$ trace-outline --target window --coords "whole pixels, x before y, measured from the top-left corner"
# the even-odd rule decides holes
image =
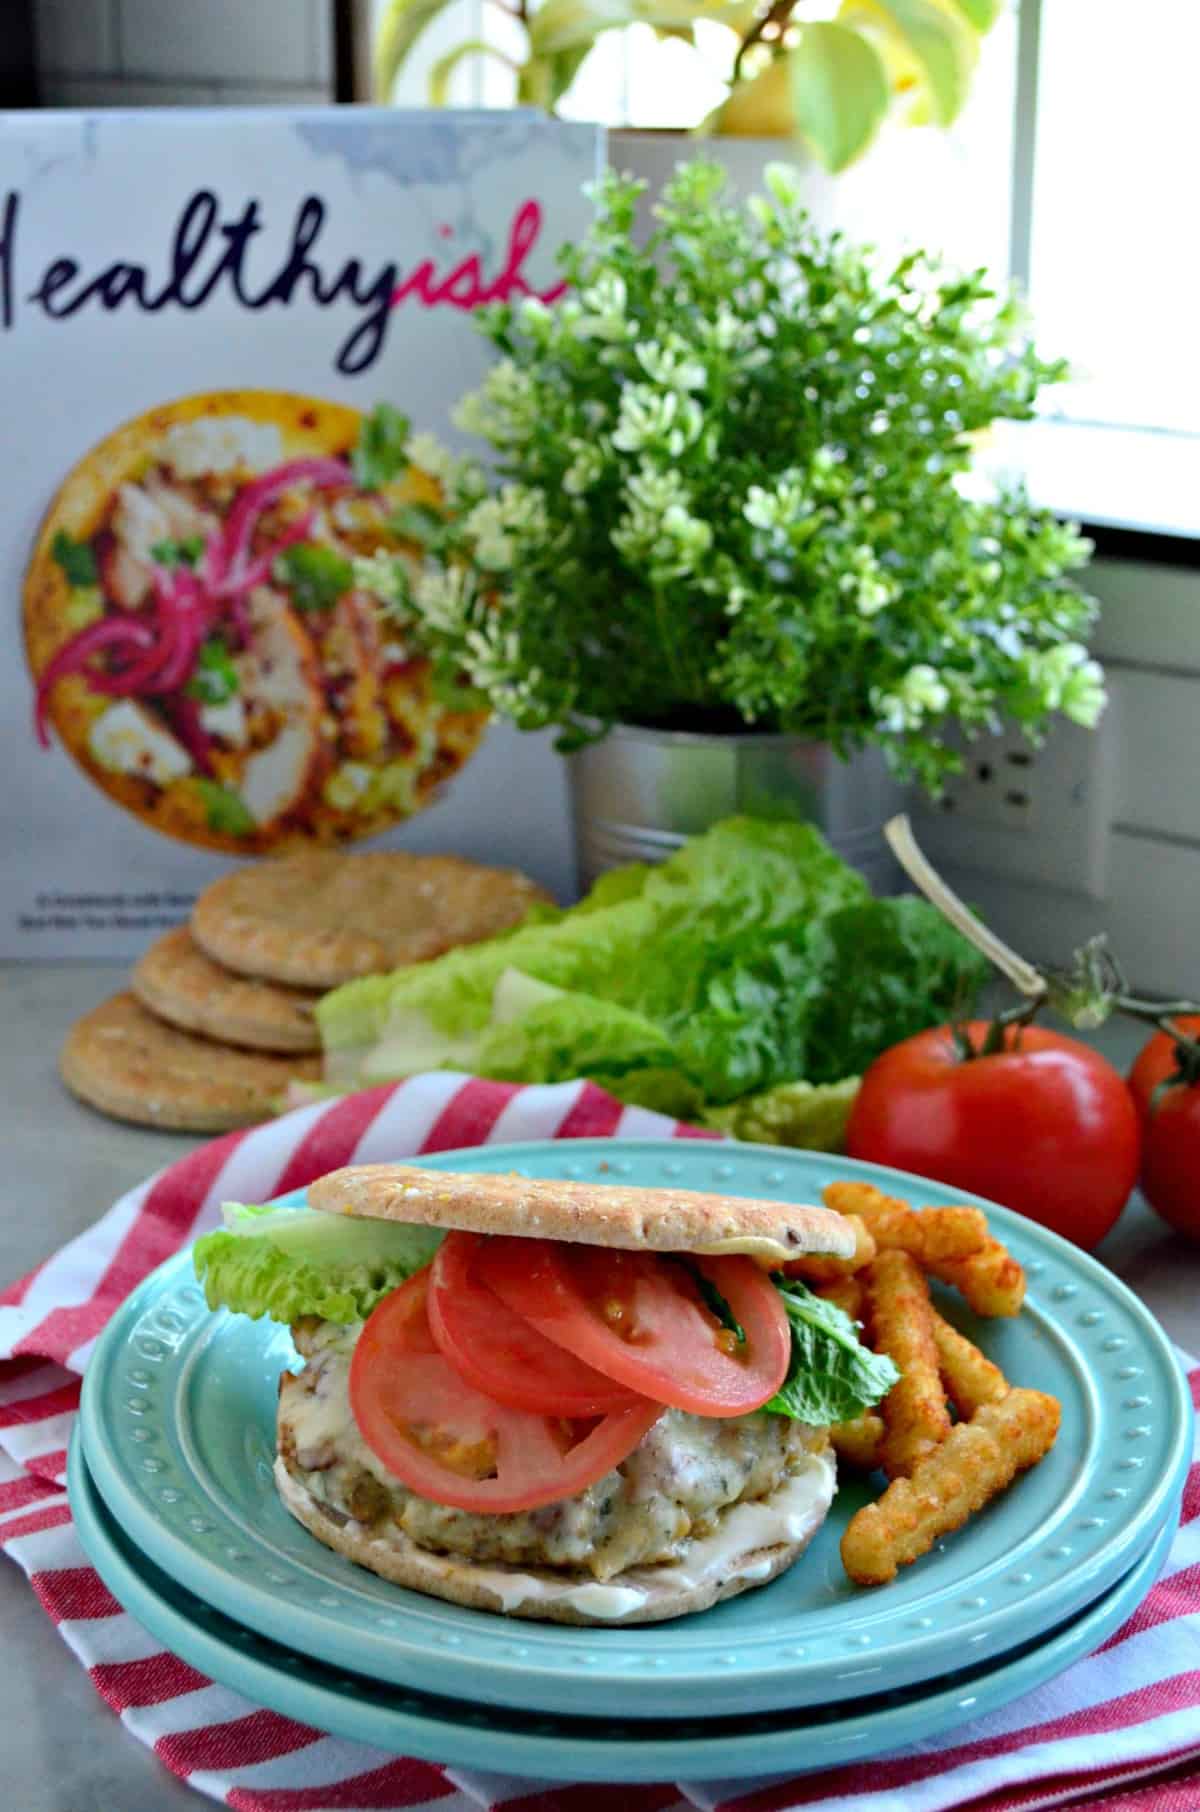
[[[1027,222],[1018,222],[1018,238],[1027,233],[1030,296],[1044,342],[1067,349],[1079,378],[1056,397],[1055,409],[1076,420],[1200,433],[1200,359],[1195,348],[1195,316],[1200,283],[1200,240],[1187,202],[1200,146],[1193,84],[1200,55],[1200,8],[1175,0],[1077,0],[1041,0],[1034,12],[1027,1],[1026,36],[1038,35],[1031,192]]]
[[[1013,0],[984,43],[968,107],[949,134],[889,127],[866,158],[836,179],[837,218],[850,233],[923,242],[962,262],[1017,276],[1028,288],[1043,351],[1071,357],[1074,379],[1046,394],[1046,415],[1057,422],[1170,433],[1169,446],[1147,435],[1124,460],[1130,485],[1144,478],[1147,497],[1163,488],[1163,459],[1180,476],[1165,481],[1179,496],[1200,497],[1200,360],[1192,346],[1192,320],[1200,287],[1200,239],[1181,200],[1195,168],[1198,132],[1191,88],[1200,57],[1200,6],[1171,0]],[[688,127],[703,119],[721,99],[735,43],[731,33],[714,24],[697,29],[698,50],[639,26],[603,35],[584,63],[560,110],[568,117],[596,119],[612,127]],[[523,56],[524,30],[507,12],[508,0],[453,0],[421,37],[393,97],[404,105],[426,105],[428,73],[440,57],[469,38],[487,43],[492,53],[458,60],[447,82],[452,105],[512,105],[516,86],[511,60]],[[1079,495],[1093,485],[1111,491],[1114,448],[1072,437],[1030,454],[1031,470],[1048,463],[1058,476],[1035,485],[1049,503],[1094,516]],[[813,10],[835,13],[837,0],[817,0]],[[379,19],[387,0],[371,0]]]

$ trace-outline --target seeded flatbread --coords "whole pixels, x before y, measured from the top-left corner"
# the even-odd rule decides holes
[[[140,959],[131,976],[132,990],[151,1011],[174,1026],[235,1045],[284,1054],[319,1052],[321,1040],[312,1010],[320,990],[300,990],[235,974],[209,958],[195,943],[186,927],[179,927],[157,940]]]
[[[233,1048],[172,1027],[151,1014],[132,993],[120,993],[82,1017],[71,1029],[60,1056],[60,1072],[67,1087],[86,1103],[114,1117],[146,1125],[185,1131],[214,1132],[256,1123],[271,1116],[275,1103],[292,1079],[318,1080],[321,1065],[315,1057],[285,1057]]]
[[[850,1221],[822,1206],[794,1205],[675,1189],[525,1178],[515,1174],[458,1174],[382,1162],[336,1170],[308,1185],[308,1202],[314,1209],[407,1223],[465,1229],[482,1233],[541,1237],[616,1248],[715,1254],[741,1252],[781,1264],[809,1252],[850,1258],[856,1241]]]
[[[281,1456],[275,1463],[275,1485],[288,1511],[323,1544],[392,1583],[470,1608],[537,1620],[578,1625],[630,1625],[662,1621],[705,1610],[715,1603],[767,1583],[790,1567],[810,1543],[825,1519],[835,1488],[835,1464],[828,1450],[811,1454],[809,1464],[820,1477],[814,1500],[802,1516],[790,1519],[789,1540],[723,1552],[719,1570],[690,1573],[686,1557],[679,1563],[634,1568],[593,1589],[591,1613],[565,1598],[563,1573],[539,1566],[474,1563],[457,1555],[435,1553],[417,1544],[393,1524],[380,1534],[344,1518],[314,1495]],[[286,1399],[281,1397],[280,1421],[284,1421]],[[776,1492],[762,1501],[770,1507]]]
[[[311,850],[232,871],[209,886],[198,898],[190,921],[194,940],[216,961],[237,972],[300,986],[331,988],[354,979],[430,959],[454,947],[489,938],[520,923],[533,905],[550,897],[532,881],[518,872],[487,867],[455,857],[389,852],[350,854]]]

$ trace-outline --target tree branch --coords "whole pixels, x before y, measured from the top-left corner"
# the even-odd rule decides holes
[[[731,90],[735,88],[740,80],[743,61],[748,51],[757,43],[761,41],[768,26],[778,24],[782,27],[787,25],[797,0],[773,0],[772,5],[752,25],[740,45],[736,55],[730,79]]]

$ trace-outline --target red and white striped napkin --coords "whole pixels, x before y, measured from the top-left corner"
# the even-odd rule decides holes
[[[370,1807],[382,1812],[689,1812],[946,1812],[1029,1812],[1073,1802],[1128,1812],[1196,1812],[1200,1804],[1200,1462],[1189,1473],[1180,1529],[1163,1575],[1137,1613],[1095,1654],[1020,1701],[944,1737],[885,1758],[792,1779],[635,1787],[563,1786],[432,1765],[337,1739],[243,1700],[167,1653],[115,1601],[89,1565],[74,1533],[64,1487],[65,1454],[79,1396],[79,1375],[108,1316],[139,1280],[192,1237],[217,1223],[222,1200],[265,1200],[346,1162],[381,1160],[495,1141],[556,1137],[710,1136],[645,1110],[622,1107],[590,1083],[523,1088],[440,1072],[296,1111],[268,1124],[207,1143],[121,1199],[99,1222],[0,1297],[0,1544],[25,1571],[49,1616],[127,1728],[173,1772],[238,1812],[316,1812]],[[1200,1402],[1200,1369],[1190,1370],[1194,1401]]]

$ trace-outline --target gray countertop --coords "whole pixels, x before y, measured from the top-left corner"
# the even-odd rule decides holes
[[[58,1082],[54,1059],[72,1020],[125,984],[123,965],[61,964],[36,966],[0,965],[0,1099],[4,1104],[5,1207],[0,1217],[0,1286],[20,1275],[98,1217],[123,1191],[195,1145],[195,1139],[119,1125],[75,1103]],[[198,1804],[196,1796],[167,1773],[109,1712],[40,1609],[18,1568],[0,1563],[0,1675],[5,1685],[5,1712],[0,1727],[0,1763],[4,1803],[16,1812],[171,1812]],[[1200,1250],[1173,1235],[1137,1198],[1097,1254],[1138,1292],[1177,1343],[1194,1351],[1200,1346]],[[1109,1026],[1097,1042],[1124,1068],[1141,1039],[1138,1027]]]

